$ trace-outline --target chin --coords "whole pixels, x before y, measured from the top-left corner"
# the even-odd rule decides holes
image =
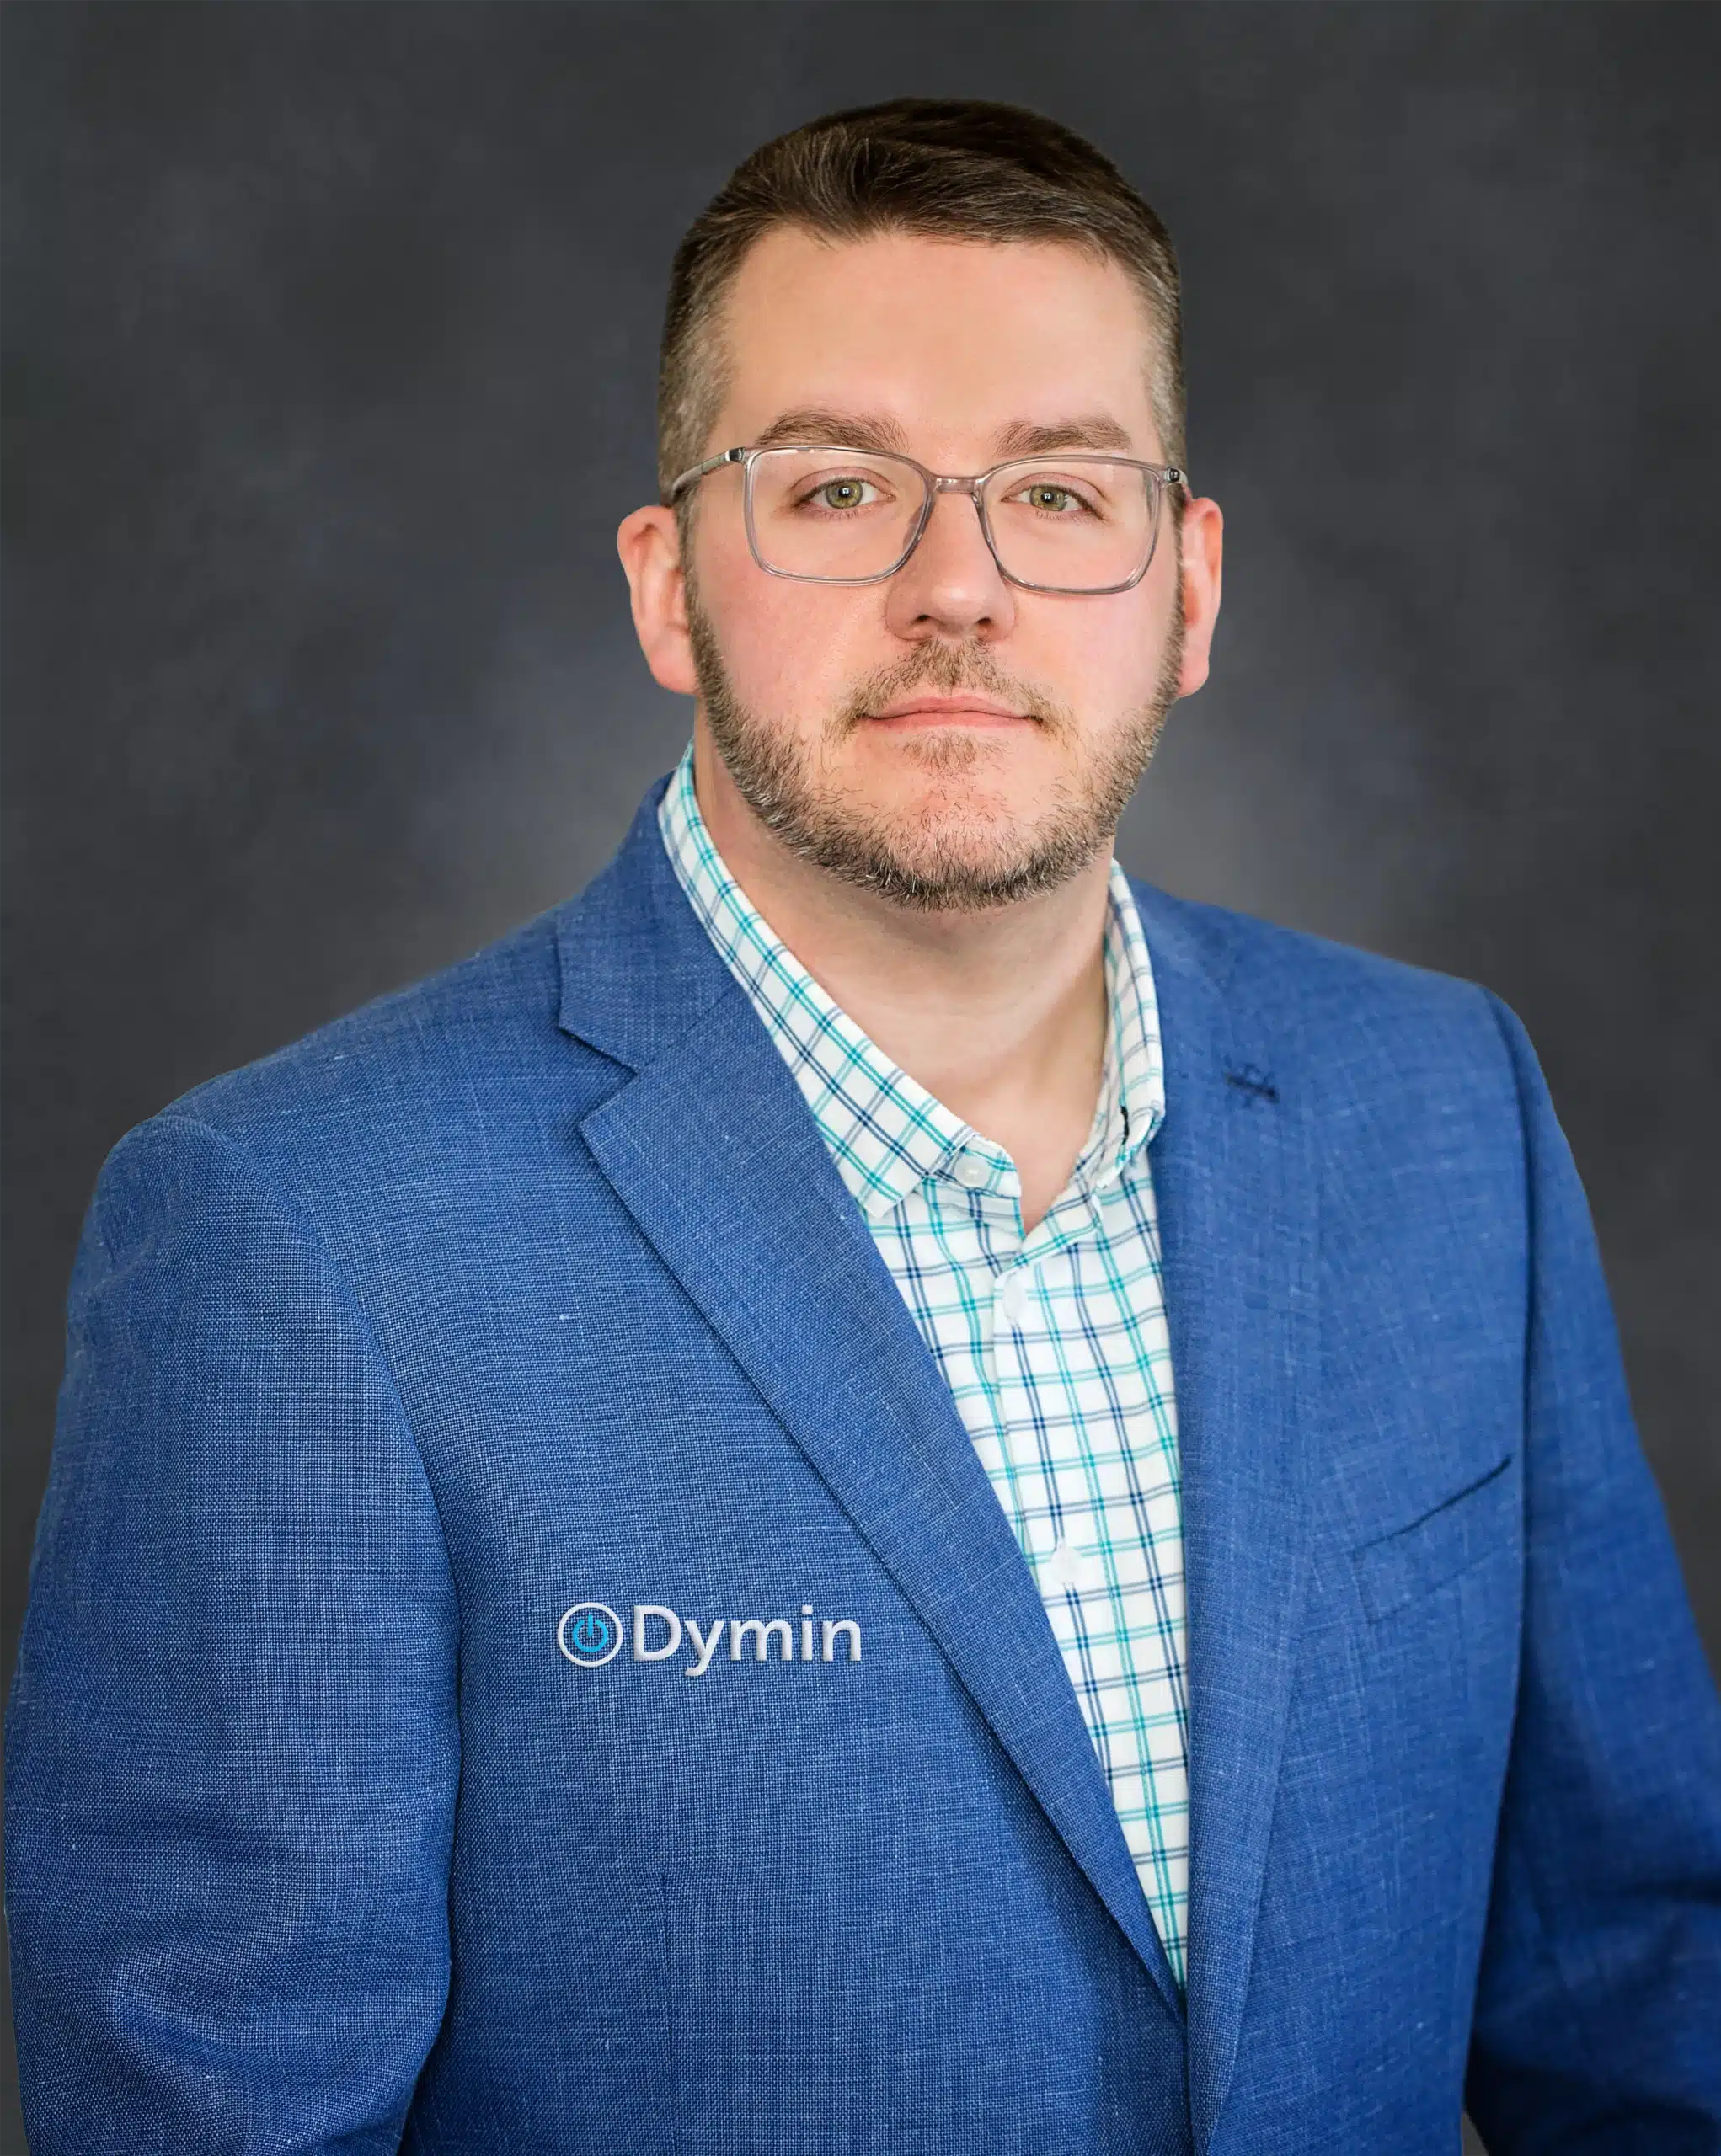
[[[1014,863],[1034,851],[1043,818],[993,798],[984,803],[933,801],[880,812],[876,826],[903,864],[929,871],[947,863],[980,872]]]
[[[1015,851],[1028,840],[1039,819],[1031,803],[1018,803],[995,789],[954,788],[941,785],[877,803],[876,816],[906,849],[918,846],[943,854],[992,857]]]

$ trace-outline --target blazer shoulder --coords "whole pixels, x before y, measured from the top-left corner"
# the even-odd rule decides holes
[[[197,1123],[252,1156],[261,1166],[280,1166],[297,1182],[323,1161],[357,1164],[381,1151],[446,1150],[467,1123],[500,1134],[513,1107],[537,1114],[549,1097],[566,1100],[571,1077],[576,1112],[580,1072],[613,1067],[559,1028],[558,928],[577,898],[528,921],[461,961],[367,1003],[265,1056],[195,1086],[129,1133],[122,1146],[162,1124]]]
[[[1360,1078],[1373,1065],[1383,1078],[1399,1084],[1413,1071],[1424,1081],[1513,1091],[1511,1042],[1523,1032],[1516,1016],[1492,990],[1475,981],[1219,905],[1179,897],[1131,879],[1157,969],[1162,952],[1170,969],[1194,969],[1212,983],[1250,1028],[1289,1038],[1312,1067],[1344,1068]]]

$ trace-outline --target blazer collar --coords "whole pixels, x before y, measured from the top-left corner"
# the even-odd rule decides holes
[[[1152,957],[1166,1057],[1167,1120],[1152,1142],[1182,1454],[1190,1721],[1191,1853],[1186,2018],[1038,1592],[937,1367],[762,1022],[694,915],[664,851],[655,818],[665,780],[649,791],[614,861],[557,919],[564,1027],[635,1074],[581,1118],[581,1135],[618,1197],[808,1458],[914,1608],[1147,1971],[1166,2008],[1167,2070],[1186,2070],[1195,2148],[1210,2142],[1233,2067],[1248,1983],[1307,1568],[1310,1414],[1302,1394],[1312,1361],[1317,1225],[1309,1104],[1291,1050],[1236,992],[1231,917],[1132,883]]]
[[[685,1033],[719,1000],[736,990],[736,984],[690,909],[664,851],[657,823],[658,804],[669,782],[667,775],[649,787],[616,855],[581,894],[553,915],[561,982],[559,1022],[564,1030],[633,1070],[639,1070]]]

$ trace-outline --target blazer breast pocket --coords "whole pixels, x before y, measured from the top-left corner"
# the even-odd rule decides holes
[[[1352,1550],[1351,1565],[1368,1617],[1375,1622],[1435,1589],[1499,1549],[1515,1545],[1518,1524],[1518,1478],[1510,1472],[1516,1455],[1510,1454],[1480,1478],[1407,1526]]]

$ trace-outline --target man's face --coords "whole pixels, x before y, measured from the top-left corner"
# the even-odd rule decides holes
[[[1195,607],[1200,650],[1188,649],[1177,531],[1167,504],[1148,574],[1130,590],[1097,597],[1025,591],[1001,577],[969,499],[940,495],[916,552],[887,582],[853,587],[787,579],[762,571],[746,544],[740,472],[732,467],[700,481],[683,595],[688,657],[705,720],[734,788],[778,841],[825,869],[906,905],[936,910],[990,906],[1060,884],[1108,847],[1119,818],[1152,751],[1169,702],[1204,679],[1209,621]],[[756,441],[793,414],[795,438],[894,444],[939,472],[973,473],[1019,450],[1024,429],[1069,430],[1068,446],[1164,462],[1146,389],[1147,323],[1134,288],[1121,269],[1064,244],[975,244],[891,233],[836,244],[786,228],[767,235],[746,258],[724,310],[730,392],[703,453]],[[1211,563],[1216,606],[1216,510]]]

